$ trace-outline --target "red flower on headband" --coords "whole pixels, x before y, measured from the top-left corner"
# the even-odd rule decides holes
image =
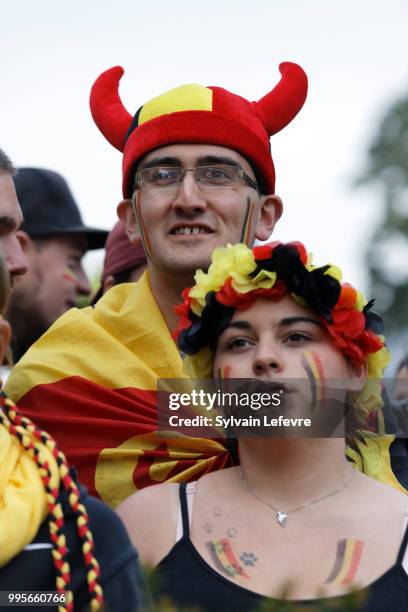
[[[262,245],[253,247],[252,251],[254,256],[256,260],[262,260],[269,259],[271,256],[273,249],[280,244],[282,244],[278,241],[274,241],[264,245]]]
[[[237,292],[232,286],[232,279],[228,278],[221,290],[216,293],[216,297],[217,301],[225,306],[242,310],[249,307],[256,298],[263,297],[278,300],[282,298],[287,292],[286,285],[281,281],[277,281],[274,286],[268,289],[264,288],[260,288],[246,293]]]
[[[190,288],[188,287],[183,290],[181,295],[183,299],[183,302],[174,306],[174,312],[178,315],[179,319],[177,328],[172,332],[172,339],[176,340],[181,332],[191,326],[191,321],[189,315],[191,304],[191,299],[189,295]]]
[[[365,329],[366,320],[363,312],[356,310],[355,307],[357,296],[356,290],[350,284],[344,284],[338,301],[331,314],[333,322],[329,323],[322,319],[324,325],[340,350],[349,356],[355,364],[360,364],[365,362],[368,355],[376,352],[382,348],[383,343],[379,337],[370,330]]]

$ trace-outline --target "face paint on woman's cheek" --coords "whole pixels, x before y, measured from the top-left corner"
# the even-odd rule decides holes
[[[251,234],[253,216],[253,212],[254,208],[253,203],[250,197],[247,197],[247,204],[241,235],[240,242],[249,245],[249,241]]]
[[[77,278],[75,274],[69,267],[65,268],[62,276],[64,280],[65,280],[75,285],[77,284]]]
[[[312,396],[311,407],[312,412],[314,411],[317,405],[325,399],[325,375],[323,366],[319,354],[313,351],[307,351],[302,354],[302,365],[304,368],[308,377],[310,384]]]
[[[140,232],[140,236],[145,253],[148,259],[152,260],[152,254],[149,240],[147,231],[145,226],[143,220],[140,207],[140,203],[141,191],[135,191],[132,197],[132,207],[134,215],[136,216],[138,221]]]
[[[222,391],[224,390],[224,386],[223,381],[229,378],[230,378],[231,370],[231,366],[227,365],[217,369],[217,379],[219,382],[219,387]]]

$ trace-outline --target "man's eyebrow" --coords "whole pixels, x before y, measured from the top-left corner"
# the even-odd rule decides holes
[[[235,160],[231,158],[224,156],[209,155],[207,156],[200,156],[197,160],[197,166],[217,164],[225,164],[227,165],[241,167],[239,163]]]
[[[207,155],[209,156],[201,156],[197,158],[196,166],[219,164],[224,164],[232,166],[236,166],[240,167],[240,164],[235,160],[231,158],[222,156]],[[160,166],[182,166],[180,159],[176,157],[166,156],[168,157],[155,157],[145,163],[142,163],[139,170]]]
[[[302,323],[311,323],[320,327],[321,327],[321,323],[318,319],[310,317],[302,316],[296,316],[294,317],[290,317],[284,318],[279,322],[279,326],[283,327],[284,326],[288,326],[293,324]]]
[[[175,157],[168,156],[166,157],[157,157],[153,158],[147,162],[140,165],[139,170],[160,166],[180,166],[182,165],[179,159]]]
[[[0,216],[0,227],[2,231],[12,231],[17,229],[17,223],[13,216],[2,215],[4,216]]]

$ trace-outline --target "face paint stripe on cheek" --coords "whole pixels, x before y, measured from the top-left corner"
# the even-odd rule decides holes
[[[74,272],[68,268],[65,268],[65,269],[62,276],[63,276],[63,279],[68,281],[72,283],[72,284],[76,284],[77,282],[77,278]]]
[[[141,193],[136,190],[132,197],[134,213],[137,217],[139,224],[140,232],[140,236],[145,253],[148,258],[152,261],[152,255],[149,241],[148,237],[141,213],[140,206],[140,201]]]
[[[248,196],[247,201],[247,206],[241,234],[240,242],[249,245],[249,239],[251,231],[252,221],[252,214],[254,209],[252,200]]]
[[[221,391],[224,391],[224,386],[223,381],[228,378],[230,377],[231,367],[227,365],[217,369],[217,377],[220,383],[220,387]]]
[[[319,369],[320,369],[318,364],[322,365],[319,358],[317,354],[311,351],[308,351],[302,354],[302,365],[305,370],[310,382],[312,397],[311,404],[311,408],[313,412],[316,407],[317,402],[321,400],[322,396],[322,392],[320,376]],[[316,356],[319,359],[316,362]]]

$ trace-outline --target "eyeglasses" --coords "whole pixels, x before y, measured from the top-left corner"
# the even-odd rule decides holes
[[[142,169],[136,173],[135,180],[135,185],[140,187],[143,191],[158,190],[175,190],[179,188],[187,172],[193,172],[196,181],[200,187],[204,189],[229,188],[234,188],[237,183],[243,180],[252,188],[259,190],[256,181],[249,177],[244,170],[240,166],[219,164],[221,165],[203,166],[199,166],[195,168],[184,168],[179,166],[169,167],[162,167],[160,166]]]

